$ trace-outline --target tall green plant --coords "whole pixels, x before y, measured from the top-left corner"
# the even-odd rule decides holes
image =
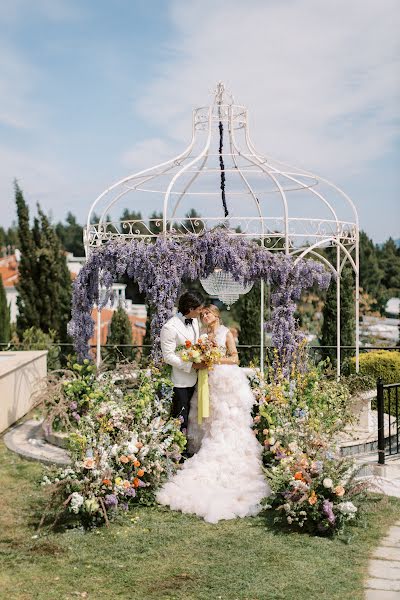
[[[340,340],[341,346],[353,346],[355,343],[355,320],[354,297],[354,279],[352,267],[349,263],[346,263],[341,274],[340,325],[341,323],[341,335]],[[322,352],[324,358],[329,357],[332,363],[336,363],[337,325],[337,311],[336,282],[332,281],[327,293],[323,311],[323,320],[321,342],[321,346],[333,346],[333,348],[324,348]],[[342,358],[352,354],[349,352],[343,351]]]
[[[38,328],[47,333],[54,329],[60,342],[68,342],[67,329],[67,324],[70,318],[71,288],[71,281],[64,252],[61,247],[60,240],[48,219],[38,205],[39,217],[34,219],[34,227],[30,229],[29,218],[29,210],[17,183],[15,184],[18,224],[19,248],[21,252],[21,258],[19,266],[18,297],[17,301],[19,313],[17,319],[17,332],[21,339],[25,330],[34,327]]]
[[[0,343],[8,343],[10,340],[10,331],[11,327],[10,320],[10,308],[8,304],[5,291],[1,277],[0,278]]]
[[[113,314],[110,325],[110,329],[106,344],[114,347],[107,349],[106,358],[107,363],[115,366],[117,363],[132,360],[133,358],[132,348],[120,347],[124,345],[132,345],[132,326],[126,312],[120,304],[117,309]]]

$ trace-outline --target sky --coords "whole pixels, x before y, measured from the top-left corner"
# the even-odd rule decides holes
[[[235,96],[235,100],[249,108],[252,138],[262,153],[299,165],[334,182],[351,197],[359,212],[360,226],[377,242],[400,235],[400,50],[400,3],[396,0],[224,0],[108,0],[3,0],[0,4],[0,225],[8,227],[16,217],[13,182],[16,178],[34,215],[37,201],[54,221],[63,220],[69,210],[83,223],[93,200],[115,181],[181,152],[191,139],[191,109],[211,103],[215,83],[222,80]]]

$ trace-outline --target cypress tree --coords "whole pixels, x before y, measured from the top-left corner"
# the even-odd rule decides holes
[[[119,348],[118,345],[132,344],[132,327],[130,321],[126,312],[120,304],[117,309],[113,314],[110,325],[110,330],[107,339],[107,345],[111,345],[115,348],[107,348],[106,360],[111,365],[115,365],[119,362],[130,360],[132,360],[132,348]]]
[[[259,346],[261,337],[260,332],[260,282],[254,284],[252,289],[248,293],[241,296],[235,304],[235,313],[238,317],[240,327],[239,344],[244,345],[248,345]],[[247,366],[250,362],[259,363],[259,358],[260,352],[258,347],[253,348],[244,348],[240,349],[240,361],[243,366]]]
[[[0,343],[8,343],[10,340],[10,330],[11,326],[10,321],[10,308],[7,302],[5,290],[3,284],[1,276],[0,279]]]
[[[354,285],[354,279],[353,270],[350,264],[346,262],[341,275],[341,297],[340,302],[341,346],[354,346],[355,342],[355,332]],[[322,353],[324,358],[329,357],[333,365],[336,361],[337,327],[337,312],[336,283],[334,279],[328,289],[323,310],[323,321],[321,335],[321,346],[333,346],[333,348],[324,348]],[[352,351],[342,351],[342,357],[351,356]]]
[[[18,220],[18,234],[21,257],[19,268],[18,296],[17,301],[19,313],[17,319],[17,333],[22,340],[24,330],[35,327],[48,334],[52,330],[56,331],[58,340],[64,342],[68,340],[67,331],[67,324],[70,318],[71,282],[65,255],[62,251],[59,239],[45,214],[38,205],[39,218],[35,218],[33,228],[29,224],[29,211],[17,182],[15,185]]]
[[[40,310],[41,320],[41,329],[46,332],[53,330],[57,331],[59,341],[64,342],[68,341],[67,330],[67,324],[70,318],[71,292],[71,280],[65,255],[62,250],[60,241],[54,229],[51,225],[47,217],[38,205],[38,211],[40,219],[40,229],[36,219],[34,228],[38,230],[37,256],[38,268],[38,281]]]
[[[29,210],[17,182],[15,182],[15,198],[17,207],[18,225],[18,244],[21,255],[18,269],[19,273],[19,279],[16,287],[18,292],[17,304],[18,308],[18,313],[16,326],[18,335],[22,340],[23,331],[33,326],[40,327],[40,318],[37,303],[37,299],[38,295],[36,286],[37,274],[36,249],[34,237],[30,228],[29,217]]]

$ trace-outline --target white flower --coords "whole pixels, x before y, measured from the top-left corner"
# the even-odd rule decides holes
[[[75,491],[72,495],[70,502],[70,507],[72,511],[76,514],[79,512],[79,508],[82,506],[84,499],[82,495]]]
[[[332,488],[333,484],[332,480],[329,478],[325,478],[323,481],[323,486],[328,489],[331,488]]]
[[[288,510],[289,512],[291,507],[289,503],[287,503],[283,505],[283,509],[287,512]]]
[[[209,334],[205,333],[201,335],[199,339],[202,340],[206,340],[208,339],[208,335]]]
[[[287,520],[288,524],[291,524],[293,521],[292,517],[288,516],[287,515]]]
[[[138,441],[138,439],[136,435],[132,435],[132,436],[128,444],[127,445],[127,450],[128,454],[135,454],[138,450],[137,446],[136,445]]]
[[[348,501],[347,502],[343,502],[338,504],[336,508],[344,515],[348,516],[348,518],[353,518],[358,509],[357,508],[352,502]]]

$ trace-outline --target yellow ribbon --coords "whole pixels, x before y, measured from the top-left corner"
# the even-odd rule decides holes
[[[208,369],[200,369],[198,373],[198,424],[202,424],[202,419],[209,416],[209,394],[208,373]]]

